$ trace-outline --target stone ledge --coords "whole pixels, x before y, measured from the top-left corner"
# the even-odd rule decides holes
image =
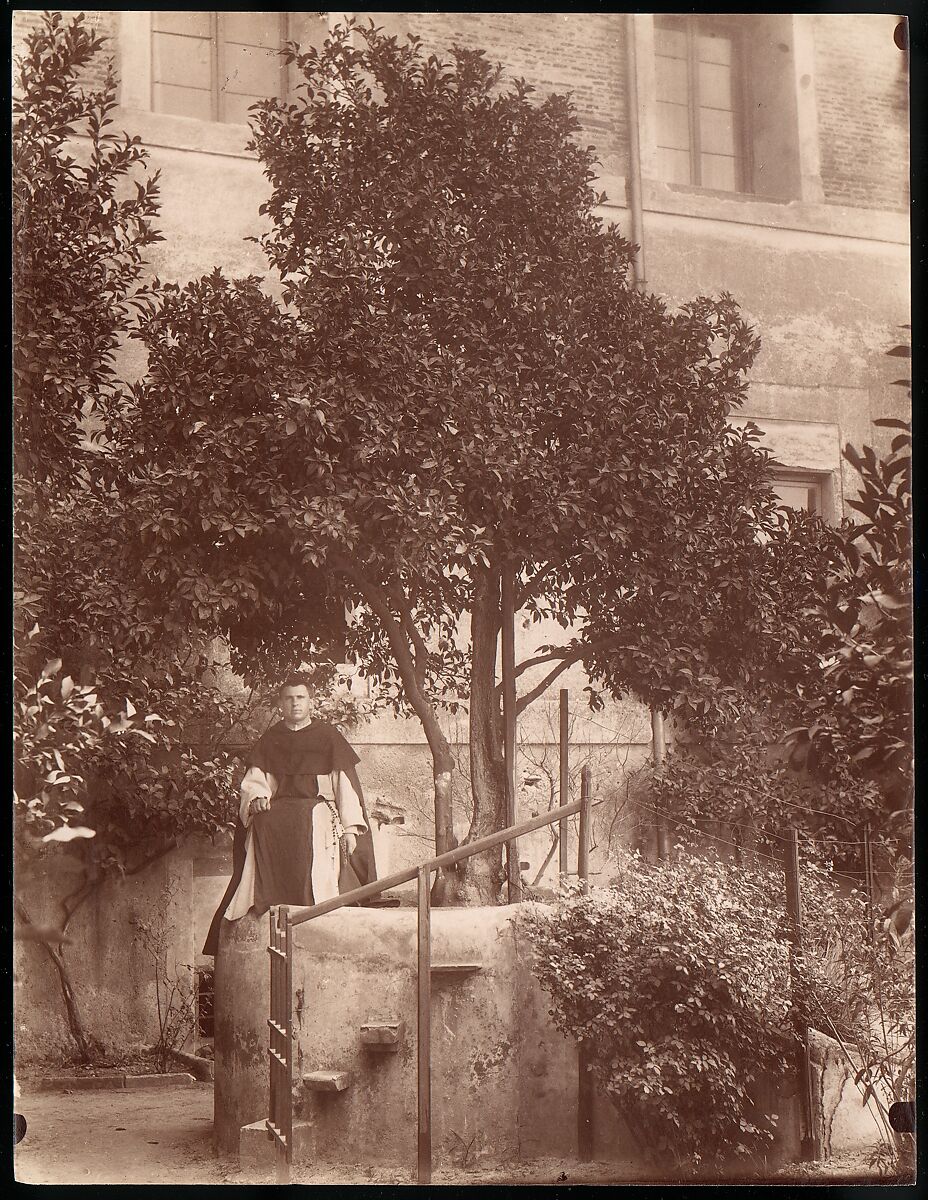
[[[161,1088],[179,1086],[190,1086],[197,1082],[193,1075],[184,1072],[162,1074],[136,1075],[117,1074],[106,1076],[52,1076],[37,1081],[31,1086],[31,1090],[43,1092],[51,1091],[118,1090],[149,1088]]]
[[[302,1083],[305,1089],[309,1091],[327,1093],[335,1093],[347,1090],[350,1085],[350,1077],[347,1072],[333,1071],[324,1071],[319,1071],[304,1073],[302,1077]]]
[[[182,1051],[173,1051],[173,1057],[178,1063],[186,1068],[188,1073],[200,1082],[214,1082],[214,1065],[213,1060],[199,1057]]]
[[[125,1075],[125,1085],[126,1089],[151,1088],[163,1088],[175,1086],[189,1086],[198,1082],[191,1073],[184,1072],[149,1075]]]
[[[242,1169],[272,1167],[276,1157],[276,1147],[267,1130],[264,1117],[256,1122],[241,1127],[239,1141],[239,1158]],[[303,1120],[294,1120],[292,1128],[293,1132],[293,1162],[311,1157],[313,1127],[312,1122]]]
[[[832,202],[792,200],[774,200],[752,194],[726,193],[672,185],[658,180],[644,178],[642,182],[644,212],[762,227],[832,235],[843,239],[859,239],[908,246],[910,223],[908,210],[893,210],[860,208]],[[627,211],[627,180],[624,176],[604,175],[594,181],[593,187],[606,193],[606,200],[599,210],[601,214],[611,216],[617,210]]]

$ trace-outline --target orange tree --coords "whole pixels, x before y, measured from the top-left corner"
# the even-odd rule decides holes
[[[297,657],[340,634],[344,605],[351,605],[347,647],[397,707],[419,718],[432,753],[438,850],[452,841],[452,757],[440,723],[441,708],[466,703],[470,717],[471,839],[498,828],[505,816],[497,653],[503,577],[513,579],[518,610],[590,631],[590,637],[560,649],[541,649],[516,668],[548,664],[547,676],[519,698],[523,709],[572,662],[589,660],[602,642],[620,645],[622,630],[592,626],[597,578],[645,593],[702,556],[696,597],[715,587],[714,564],[776,522],[764,480],[768,457],[726,420],[742,402],[757,341],[730,297],[698,298],[674,311],[630,282],[631,245],[598,218],[593,151],[577,143],[578,125],[568,100],[554,95],[535,103],[525,82],[505,80],[479,51],[455,49],[447,62],[365,27],[337,30],[321,51],[286,52],[303,79],[294,101],[263,101],[253,112],[254,145],[271,186],[261,243],[280,282],[283,303],[270,298],[257,278],[229,281],[220,272],[163,292],[161,305],[141,323],[150,366],[119,436],[127,571],[148,579],[169,626],[225,635],[243,672]],[[469,865],[468,894],[493,899],[500,880],[499,854]],[[702,536],[683,539],[688,520]]]

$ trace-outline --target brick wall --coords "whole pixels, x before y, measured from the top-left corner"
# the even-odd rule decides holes
[[[375,12],[359,14],[395,31],[405,28],[421,37],[429,51],[446,53],[453,44],[484,49],[492,62],[502,62],[510,77],[524,77],[543,97],[552,92],[571,93],[583,130],[582,141],[595,146],[604,173],[623,175],[627,161],[625,82],[624,15],[615,13],[574,13],[412,12],[392,14]]]
[[[893,45],[892,36],[897,18],[889,14],[818,15],[815,19],[816,90],[823,185],[827,201],[859,207],[904,210],[908,203],[908,144],[907,99],[908,83],[903,54]]]
[[[824,191],[828,202],[877,209],[905,210],[908,202],[907,78],[902,55],[891,41],[896,18],[888,14],[819,14],[815,16],[815,75]],[[359,12],[395,33],[407,28],[421,36],[430,50],[445,51],[454,43],[484,48],[491,60],[503,62],[509,75],[525,77],[542,96],[551,91],[571,92],[584,130],[580,138],[595,146],[605,174],[625,174],[627,159],[625,88],[624,17],[621,13]],[[115,54],[119,11],[97,10],[86,13],[94,28],[114,39],[106,49]],[[14,53],[26,32],[42,20],[39,10],[15,10],[13,24]],[[98,83],[104,67],[101,55],[88,72],[88,82]]]
[[[85,10],[86,23],[96,33],[108,39],[101,52],[94,57],[82,77],[82,82],[89,87],[97,87],[103,82],[107,58],[114,58],[118,69],[118,28],[119,12],[115,10]],[[24,41],[27,35],[42,24],[43,10],[14,10],[12,28],[12,46],[14,58],[24,50]],[[63,20],[68,22],[77,14],[70,10],[63,13]]]

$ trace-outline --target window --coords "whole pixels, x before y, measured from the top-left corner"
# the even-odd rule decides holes
[[[780,499],[783,504],[789,507],[816,513],[823,513],[823,489],[820,481],[811,479],[792,478],[794,479],[774,479],[771,483],[772,489]]]
[[[703,16],[655,16],[654,27],[658,169],[661,177],[668,182],[733,192],[750,191],[745,113],[743,56],[737,29],[709,21]]]
[[[249,106],[270,96],[286,96],[291,85],[288,69],[277,52],[285,41],[320,45],[327,30],[326,13],[255,12],[152,11],[151,54],[152,106],[153,111],[213,121],[247,125]]]

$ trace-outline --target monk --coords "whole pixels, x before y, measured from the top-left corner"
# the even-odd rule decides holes
[[[251,910],[260,915],[276,904],[308,906],[375,879],[376,875],[369,821],[356,768],[359,758],[343,735],[332,724],[315,718],[310,681],[302,674],[288,676],[279,689],[279,704],[283,719],[270,727],[251,750],[240,789],[241,802],[233,840],[233,876],[211,923],[203,953],[215,957],[222,920],[235,921]]]

